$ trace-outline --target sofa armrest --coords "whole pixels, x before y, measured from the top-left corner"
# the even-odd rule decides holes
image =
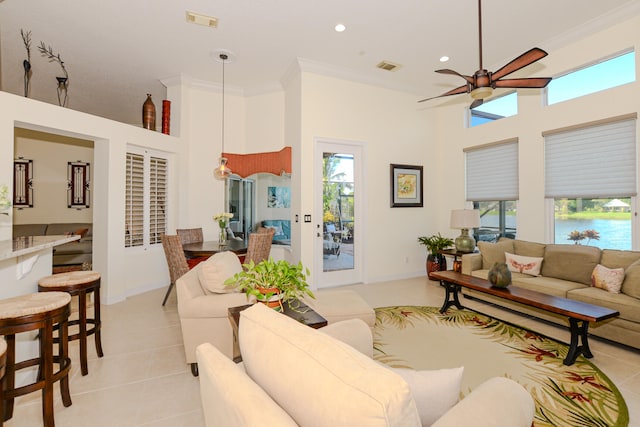
[[[373,358],[373,339],[371,331],[369,327],[363,320],[356,318],[333,323],[318,330],[349,345],[364,354],[370,358]]]
[[[472,270],[473,271],[482,269],[483,265],[482,264],[482,255],[479,253],[473,253],[469,254],[462,255],[462,267],[461,272],[464,274],[471,275]]]
[[[512,380],[502,377],[494,377],[484,382],[433,424],[432,427],[458,427],[463,426],[486,427],[502,426],[519,427],[531,427],[535,411],[535,406],[531,395],[519,384]]]

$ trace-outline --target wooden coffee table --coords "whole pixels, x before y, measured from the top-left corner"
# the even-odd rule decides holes
[[[499,297],[568,317],[570,325],[571,341],[568,354],[564,360],[564,365],[572,365],[581,353],[588,358],[593,357],[588,344],[588,332],[589,322],[597,322],[614,317],[619,316],[619,312],[611,309],[561,297],[554,296],[517,287],[512,285],[506,288],[493,287],[489,281],[479,278],[451,271],[431,272],[433,279],[440,280],[446,291],[445,300],[440,310],[441,314],[445,312],[453,305],[462,310],[463,306],[459,302],[458,293],[462,287]]]
[[[303,324],[316,329],[327,326],[327,320],[305,304],[300,301],[295,310],[290,307],[288,303],[283,303],[283,314],[296,320]],[[239,334],[240,312],[252,306],[251,304],[228,308],[228,317],[232,327],[233,333],[233,361],[239,363],[242,359],[240,351],[238,338]]]

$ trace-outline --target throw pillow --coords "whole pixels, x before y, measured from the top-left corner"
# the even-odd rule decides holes
[[[422,371],[418,371],[410,369],[389,368],[394,372],[400,375],[408,384],[410,388],[412,396],[417,406],[421,421],[423,427],[431,426],[434,423],[458,402],[459,398],[464,367],[457,368]]]
[[[284,234],[281,226],[276,226],[266,225],[265,228],[272,229],[274,230],[274,236],[280,236]]]
[[[205,261],[200,263],[200,269],[198,272],[199,279],[202,287],[211,293],[224,293],[237,292],[236,289],[225,286],[224,282],[229,278],[243,270],[237,255],[230,251],[223,251],[215,254]]]
[[[591,276],[591,286],[602,289],[612,293],[620,293],[623,281],[624,281],[625,273],[623,268],[610,269],[598,263],[594,269]]]
[[[505,253],[506,263],[510,271],[520,273],[522,273],[534,276],[539,276],[543,260],[543,257],[529,257],[517,255],[509,253]]]
[[[80,239],[76,241],[79,242],[84,238],[88,231],[88,228],[82,228],[75,230],[73,233],[73,235],[80,235]]]
[[[625,294],[636,298],[640,298],[640,260],[631,264],[625,271],[625,278],[623,282],[621,291]]]

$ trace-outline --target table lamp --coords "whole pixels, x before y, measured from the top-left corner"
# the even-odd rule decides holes
[[[461,235],[455,239],[455,245],[456,251],[461,252],[470,253],[475,250],[476,242],[474,238],[469,235],[469,228],[476,228],[480,226],[480,217],[479,210],[473,209],[460,209],[458,210],[451,210],[450,227],[456,229],[461,229]]]

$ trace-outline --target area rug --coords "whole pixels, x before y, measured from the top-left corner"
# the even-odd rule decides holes
[[[374,343],[374,359],[394,367],[407,367],[419,370],[465,367],[461,393],[463,397],[484,381],[496,375],[514,379],[529,391],[537,405],[534,426],[582,427],[591,426],[627,426],[629,421],[628,409],[624,400],[614,383],[589,360],[581,355],[572,366],[565,366],[563,362],[568,350],[567,345],[531,331],[470,310],[450,310],[442,315],[436,307],[401,306],[377,308]]]

